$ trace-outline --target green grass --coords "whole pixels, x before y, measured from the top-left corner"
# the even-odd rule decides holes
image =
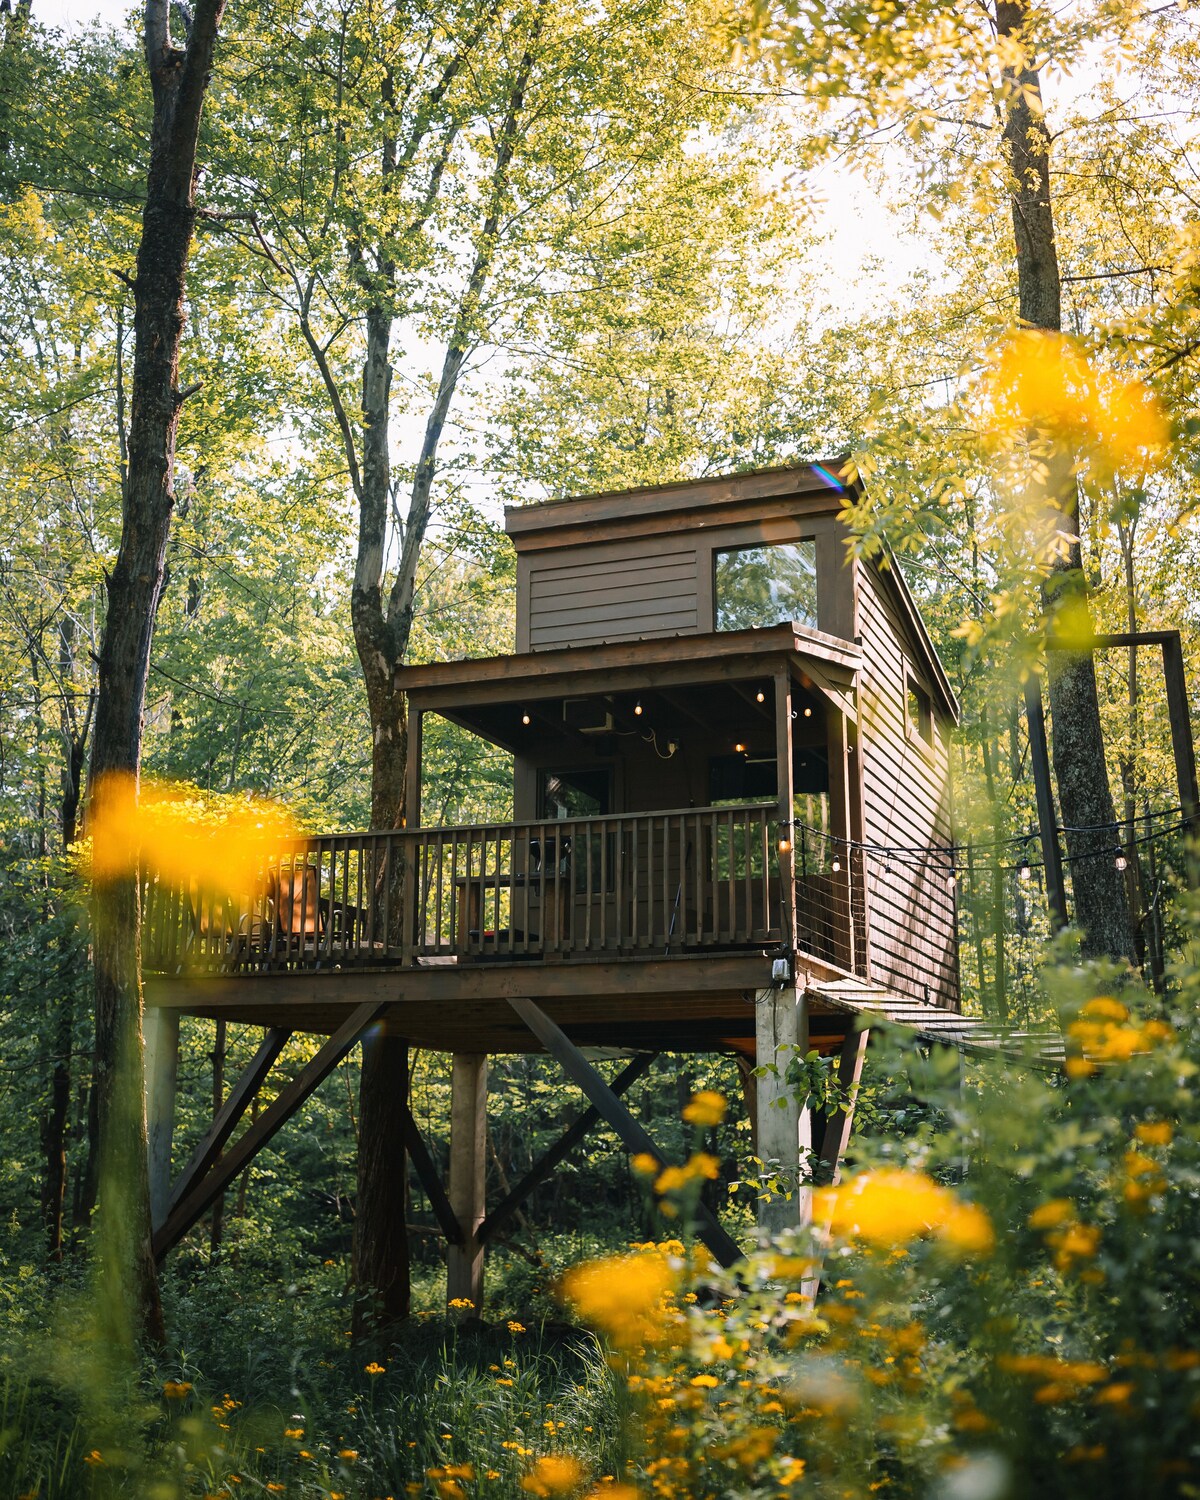
[[[110,1393],[89,1388],[93,1363],[76,1319],[59,1310],[52,1326],[27,1327],[0,1348],[0,1500],[95,1500],[116,1495],[161,1500],[282,1494],[291,1500],[340,1495],[352,1500],[439,1493],[429,1470],[470,1463],[477,1476],[469,1491],[500,1500],[526,1500],[520,1481],[537,1456],[568,1449],[597,1477],[622,1473],[626,1393],[589,1335],[559,1322],[509,1319],[510,1297],[499,1261],[495,1280],[503,1307],[495,1321],[460,1327],[433,1313],[441,1279],[431,1273],[417,1278],[417,1312],[398,1342],[351,1345],[344,1268],[320,1265],[284,1282],[228,1266],[168,1278],[166,1293],[176,1351],[171,1359],[145,1371],[114,1408]],[[182,1396],[163,1391],[167,1381],[190,1387]]]

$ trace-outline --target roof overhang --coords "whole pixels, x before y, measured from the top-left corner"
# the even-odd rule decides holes
[[[800,683],[827,698],[851,719],[855,718],[854,689],[863,654],[857,645],[812,629],[787,624],[761,629],[656,638],[598,646],[579,646],[479,659],[466,659],[397,668],[394,681],[415,710],[451,711],[468,706],[644,690],[670,686],[691,686],[771,675],[775,670],[788,669]]]

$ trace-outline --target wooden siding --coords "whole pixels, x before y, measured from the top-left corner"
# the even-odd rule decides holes
[[[621,547],[590,546],[574,556],[550,553],[541,557],[528,582],[528,649],[534,650],[638,639],[648,635],[696,634],[698,627],[697,550],[693,547],[651,545],[651,538]]]
[[[860,744],[865,843],[901,850],[946,847],[952,839],[949,779],[948,722],[934,706],[932,744],[925,743],[907,723],[906,705],[909,674],[929,693],[931,686],[917,650],[886,587],[871,567],[862,567],[859,591],[864,657],[860,686]],[[950,856],[885,855],[867,850],[867,871],[872,977],[899,993],[953,1007],[958,1003],[955,912],[956,892],[949,882]]]

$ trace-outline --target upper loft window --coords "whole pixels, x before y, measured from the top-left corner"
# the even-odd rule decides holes
[[[933,726],[932,700],[929,693],[916,678],[909,674],[907,678],[906,716],[908,734],[932,748],[934,735]]]
[[[810,540],[717,551],[715,555],[715,606],[717,630],[724,631],[773,626],[784,622],[817,626],[816,543]]]

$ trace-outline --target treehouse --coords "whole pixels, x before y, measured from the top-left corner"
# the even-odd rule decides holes
[[[881,1012],[953,1038],[958,1004],[949,740],[958,712],[945,675],[898,567],[853,556],[840,513],[858,488],[833,465],[812,464],[509,509],[505,523],[517,553],[516,654],[401,668],[411,718],[407,828],[307,838],[268,860],[256,899],[146,886],[144,956],[152,1018],[151,1144],[160,1254],[171,1246],[371,1024],[413,1044],[455,1054],[450,1193],[443,1191],[409,1115],[409,1152],[451,1245],[451,1294],[478,1300],[483,1244],[514,1205],[484,1206],[481,1133],[489,1052],[548,1050],[591,1102],[579,1130],[604,1117],[633,1151],[655,1149],[618,1097],[655,1052],[728,1051],[759,1065],[785,1061],[793,1048],[840,1051],[843,1079],[857,1079],[869,1016]],[[263,1025],[264,1045],[172,1193],[167,1186],[174,1036],[180,1013]],[[422,738],[437,715],[512,755],[512,818],[468,827],[422,825]],[[807,1123],[774,1073],[758,1079],[758,1155],[796,1166]],[[237,1121],[293,1029],[330,1038],[309,1067],[228,1150]],[[813,1147],[835,1173],[849,1122],[838,1116]],[[597,1055],[630,1059],[611,1087],[593,1065]],[[722,1260],[738,1251],[714,1220],[704,1231]],[[798,1209],[777,1199],[765,1215],[785,1223]]]

